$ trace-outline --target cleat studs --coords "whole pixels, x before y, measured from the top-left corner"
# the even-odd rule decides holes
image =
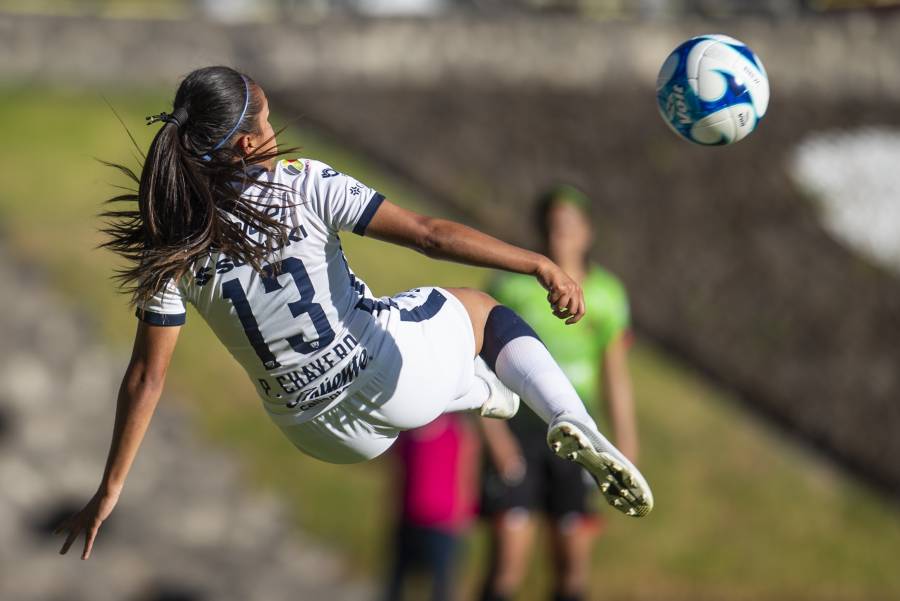
[[[633,517],[638,515],[637,512],[638,511],[634,508],[631,508],[627,510],[626,514]]]
[[[560,442],[553,442],[551,445],[552,450],[555,452],[559,452],[562,446]]]
[[[617,498],[613,500],[612,503],[615,507],[621,507],[625,504],[624,503],[621,499]]]
[[[564,434],[569,435],[571,435],[573,431],[570,425],[565,424],[560,427],[560,431]]]
[[[573,461],[577,460],[578,456],[577,452],[571,452],[567,454],[567,459]]]
[[[606,493],[609,489],[611,485],[607,482],[602,482],[604,483],[600,484],[600,488],[601,492]]]

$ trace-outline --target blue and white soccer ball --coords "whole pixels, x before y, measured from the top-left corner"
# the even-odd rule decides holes
[[[662,117],[675,132],[688,141],[705,145],[727,145],[743,139],[753,131],[766,112],[770,95],[768,79],[762,63],[752,50],[738,40],[722,35],[701,35],[684,42],[672,52],[661,67],[657,81],[657,102]]]

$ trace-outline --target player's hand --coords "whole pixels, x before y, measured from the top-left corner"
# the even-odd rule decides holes
[[[502,424],[504,429],[502,434],[495,429],[491,432],[488,448],[492,464],[503,483],[509,486],[517,485],[525,478],[527,466],[521,448],[505,424]]]
[[[526,474],[527,469],[527,465],[523,456],[521,448],[511,434],[503,440],[495,440],[491,460],[501,480],[508,486],[515,486],[522,482]]]
[[[511,486],[518,484],[525,478],[527,466],[523,454],[523,450],[505,422],[492,419],[481,419],[480,423],[485,437],[486,449],[490,461],[500,478],[506,485]]]
[[[508,486],[514,486],[519,484],[524,480],[527,470],[527,465],[523,457],[519,454],[515,454],[503,458],[496,462],[495,466],[500,477],[504,484]]]
[[[581,286],[570,277],[558,266],[548,259],[537,271],[536,276],[543,287],[548,290],[548,300],[555,316],[561,319],[566,319],[565,324],[574,324],[582,318],[585,312],[585,302]]]
[[[118,500],[118,494],[102,493],[98,491],[82,510],[62,522],[55,530],[53,534],[69,533],[59,553],[66,554],[81,532],[85,531],[85,544],[81,557],[82,561],[88,559],[101,524],[109,517]]]

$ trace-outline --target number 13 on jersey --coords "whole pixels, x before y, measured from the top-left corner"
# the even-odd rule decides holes
[[[315,292],[303,262],[297,257],[289,257],[277,263],[265,265],[263,269],[265,274],[261,279],[265,295],[284,288],[279,278],[290,275],[296,289],[299,293],[299,299],[285,304],[294,319],[308,314],[314,330],[284,338],[297,353],[309,354],[329,345],[335,339],[335,334],[321,306],[313,301]],[[239,279],[235,278],[222,283],[222,295],[232,303],[249,341],[266,369],[270,370],[280,366],[261,333],[246,293]]]

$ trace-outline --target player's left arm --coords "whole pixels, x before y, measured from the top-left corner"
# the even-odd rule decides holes
[[[476,266],[493,268],[534,276],[549,293],[548,298],[555,315],[570,324],[579,321],[584,314],[585,308],[582,287],[546,256],[509,244],[473,228],[449,220],[420,215],[384,200],[364,231],[367,236],[415,249],[432,258],[445,259]]]
[[[601,371],[607,410],[614,438],[617,446],[631,461],[636,462],[639,449],[633,392],[627,355],[627,331],[621,331],[615,335],[604,351],[601,361]]]
[[[163,389],[167,371],[179,334],[180,326],[161,327],[139,322],[131,359],[122,380],[119,392],[112,438],[105,469],[98,490],[84,508],[66,520],[56,529],[55,533],[69,533],[60,553],[65,554],[81,533],[85,532],[85,543],[81,558],[88,558],[101,525],[109,516],[117,503],[126,478],[154,413]]]

